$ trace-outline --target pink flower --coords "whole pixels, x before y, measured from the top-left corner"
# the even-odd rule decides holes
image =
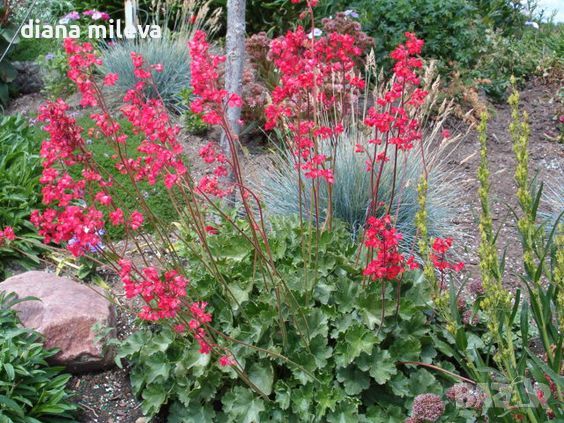
[[[178,324],[173,327],[173,328],[175,332],[180,334],[185,332],[186,330],[186,329],[185,325],[181,324]]]
[[[112,203],[112,197],[106,193],[102,191],[99,192],[95,194],[95,200],[99,202],[101,204],[107,206]]]
[[[140,212],[136,211],[135,211],[131,214],[130,219],[130,227],[134,230],[135,230],[139,229],[142,225],[144,221],[144,217]]]
[[[139,54],[135,52],[131,52],[130,54],[133,64],[135,68],[140,68],[143,66],[144,62],[144,61],[143,57]]]
[[[116,226],[124,223],[124,214],[121,208],[117,208],[117,209],[109,214],[109,218],[112,225]]]
[[[211,235],[215,235],[219,233],[218,229],[213,226],[208,225],[208,226],[205,227],[206,232]]]
[[[365,231],[364,238],[364,245],[375,253],[375,258],[370,261],[364,270],[363,274],[374,281],[379,280],[385,280],[389,281],[397,278],[405,271],[406,265],[404,256],[399,251],[399,242],[402,237],[391,224],[391,218],[388,214],[382,218],[370,217],[367,222],[368,227]]]
[[[10,226],[6,226],[3,231],[3,236],[7,239],[11,241],[15,240],[16,237],[13,228]]]
[[[106,86],[114,86],[118,80],[119,77],[118,74],[114,73],[109,73],[104,77],[103,84]]]
[[[225,367],[229,367],[235,365],[235,361],[229,356],[228,355],[224,355],[219,358],[219,362],[220,366]]]

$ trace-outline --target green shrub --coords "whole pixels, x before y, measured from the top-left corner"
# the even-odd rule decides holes
[[[246,30],[247,34],[255,34],[263,31],[272,37],[282,35],[287,31],[294,28],[299,23],[307,25],[308,21],[300,21],[300,15],[304,9],[303,4],[295,4],[290,0],[248,0],[246,3],[247,8],[246,25]],[[339,0],[320,0],[318,4],[314,9],[316,17],[320,19],[328,16],[340,10],[338,7]],[[211,8],[222,8],[222,30],[219,35],[225,34],[227,0],[211,0]]]
[[[67,75],[69,68],[66,55],[61,44],[58,44],[52,51],[38,57],[38,62],[41,67],[41,73],[44,85],[43,92],[47,97],[53,100],[59,98],[63,98],[69,96],[75,91],[75,87],[71,82]]]
[[[495,30],[501,31],[504,36],[514,36],[522,33],[527,17],[525,13],[528,8],[532,14],[536,7],[536,0],[530,0],[524,2],[509,0],[470,0],[470,2],[476,9],[483,22],[487,25]]]
[[[103,48],[101,52],[104,73],[110,72],[118,74],[119,78],[112,91],[113,95],[119,98],[123,97],[126,90],[134,86],[136,81],[133,72],[133,65],[130,54],[136,52],[142,55],[146,63],[150,65],[162,64],[164,68],[162,72],[152,72],[157,91],[151,86],[146,87],[146,94],[150,97],[161,97],[166,107],[173,111],[180,112],[184,109],[181,96],[182,90],[190,87],[190,61],[188,48],[184,43],[167,37],[158,39],[150,39],[134,41],[127,41],[110,44]]]
[[[555,65],[562,67],[564,63],[564,48],[563,25],[541,24],[539,29],[531,28],[525,29],[520,36],[503,36],[500,30],[496,32],[491,30],[486,31],[483,41],[479,49],[480,55],[474,69],[466,75],[486,82],[480,84],[487,94],[496,101],[504,101],[510,86],[510,77],[514,76],[519,84],[535,73],[541,74],[545,69]]]
[[[39,179],[42,169],[39,158],[39,142],[35,139],[36,135],[33,129],[28,124],[25,118],[18,116],[7,116],[0,118],[0,229],[6,226],[12,226],[18,238],[14,241],[0,246],[0,277],[4,276],[5,266],[9,261],[15,261],[25,267],[31,267],[39,263],[38,256],[45,248],[37,235],[34,226],[28,221],[32,210],[40,206],[40,189]]]
[[[0,63],[0,109],[4,108],[8,103],[10,95],[9,83],[10,83],[17,77],[17,72],[8,59],[7,61],[5,57]],[[17,36],[14,40],[14,35],[17,30],[16,26],[9,24],[4,25],[0,25],[0,57],[10,50],[17,41]],[[0,15],[4,9],[0,6]]]
[[[60,46],[56,39],[34,38],[30,39],[22,38],[10,54],[10,59],[14,61],[35,61],[40,57],[45,55],[53,51]]]
[[[363,30],[375,39],[375,51],[379,60],[387,59],[389,53],[401,42],[404,32],[408,31],[414,32],[426,42],[423,51],[424,56],[440,59],[444,64],[452,61],[457,62],[467,68],[472,67],[476,60],[476,50],[482,38],[482,33],[485,28],[476,13],[476,9],[472,3],[466,0],[411,0],[387,1],[356,0],[342,3],[342,8],[354,9],[360,16],[360,20],[363,26]]]
[[[4,422],[23,423],[54,422],[74,421],[73,412],[77,407],[70,401],[70,397],[65,387],[71,376],[67,374],[61,373],[61,368],[48,366],[46,360],[57,352],[56,350],[44,350],[41,336],[32,330],[23,328],[15,312],[11,307],[19,302],[14,294],[7,294],[0,291],[0,421]]]
[[[154,415],[167,403],[170,407],[169,422],[287,422],[320,421],[335,422],[372,421],[401,421],[406,416],[413,397],[424,392],[442,393],[442,384],[452,379],[421,367],[400,362],[440,363],[428,327],[430,299],[426,284],[417,274],[406,275],[401,285],[362,284],[360,273],[354,263],[355,247],[343,225],[335,224],[333,232],[324,232],[319,240],[318,251],[303,252],[301,238],[307,230],[294,219],[273,219],[269,237],[278,270],[296,302],[300,303],[303,316],[293,316],[289,307],[277,310],[272,286],[254,271],[254,252],[244,236],[227,224],[208,242],[220,271],[227,278],[234,297],[230,303],[220,294],[221,286],[187,251],[190,287],[195,297],[208,302],[214,316],[214,325],[231,339],[216,339],[219,344],[230,343],[229,349],[245,369],[244,377],[255,387],[255,392],[237,376],[232,367],[221,367],[210,361],[210,355],[200,355],[197,346],[168,328],[154,330],[145,326],[121,344],[117,359],[127,358],[131,366],[131,380],[134,392],[142,397],[144,414]],[[276,348],[284,344],[277,320],[295,320],[296,325],[288,328],[286,348]],[[319,260],[317,273],[308,272],[306,261]]]

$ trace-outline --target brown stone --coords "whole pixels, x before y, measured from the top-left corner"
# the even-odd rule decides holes
[[[29,296],[37,297],[40,301],[25,301],[15,306],[23,325],[39,332],[45,337],[45,348],[59,348],[61,350],[49,360],[53,363],[66,366],[69,371],[77,373],[106,368],[113,363],[112,351],[106,348],[97,340],[94,325],[103,328],[114,327],[114,312],[111,303],[98,292],[91,288],[67,278],[40,271],[31,271],[9,278],[0,284],[0,291],[14,292],[21,298]]]

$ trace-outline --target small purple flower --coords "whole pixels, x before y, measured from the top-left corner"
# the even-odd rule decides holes
[[[45,60],[48,61],[52,60],[53,58],[54,60],[55,55],[52,53],[47,53],[45,56]]]
[[[360,17],[358,13],[356,11],[352,10],[348,9],[350,10],[346,10],[344,13],[345,16],[355,19],[358,19]]]
[[[80,18],[80,13],[76,11],[73,11],[69,13],[64,17],[66,18],[73,21],[75,20],[79,20]]]
[[[436,422],[443,414],[445,410],[445,405],[439,396],[431,393],[418,395],[414,400],[412,406],[412,419],[418,422]]]

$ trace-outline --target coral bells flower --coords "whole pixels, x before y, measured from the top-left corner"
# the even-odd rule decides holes
[[[181,300],[187,296],[186,289],[189,281],[183,276],[172,270],[163,273],[162,275],[155,267],[147,267],[141,270],[140,275],[133,276],[132,272],[133,268],[132,263],[123,259],[120,263],[120,277],[123,283],[127,298],[132,298],[140,295],[146,304],[139,313],[139,317],[144,320],[153,321],[175,318],[180,309],[182,304]]]
[[[230,93],[221,87],[219,76],[217,69],[220,63],[225,62],[225,56],[212,55],[209,51],[209,45],[206,39],[206,35],[203,31],[197,30],[189,44],[191,56],[191,71],[193,88],[193,92],[196,98],[191,104],[191,108],[194,113],[202,114],[203,121],[211,125],[218,125],[222,123],[223,115],[225,106],[238,107],[242,106],[242,100],[236,94]]]
[[[98,104],[96,97],[97,95],[93,79],[93,71],[94,67],[101,65],[101,61],[95,53],[92,44],[88,43],[80,43],[71,38],[66,38],[63,43],[65,51],[68,57],[69,70],[67,75],[74,82],[82,96],[80,103],[82,107],[92,107]]]
[[[446,255],[452,246],[453,241],[452,238],[440,238],[438,237],[434,239],[432,246],[431,259],[436,269],[442,272],[447,269],[451,269],[457,272],[461,271],[464,267],[464,262],[452,263],[446,260]]]
[[[122,209],[118,208],[109,214],[109,218],[112,225],[116,226],[120,225],[124,223],[124,214]]]
[[[316,116],[322,115],[333,116],[341,116],[344,110],[348,110],[364,84],[356,69],[357,59],[363,54],[363,50],[357,45],[355,36],[336,32],[324,33],[317,31],[310,37],[303,27],[299,27],[294,31],[290,31],[285,35],[271,41],[268,58],[278,69],[280,77],[278,84],[271,93],[272,103],[265,110],[266,120],[265,129],[270,130],[278,126],[292,133],[288,146],[295,155],[298,167],[304,170],[304,176],[309,179],[324,179],[327,184],[333,183],[334,179],[331,163],[318,153],[322,142],[335,141],[335,136],[343,132],[342,124],[338,121],[333,128],[320,125]],[[336,90],[342,95],[335,96]]]
[[[367,222],[368,226],[365,233],[364,245],[372,251],[376,251],[376,257],[370,261],[364,270],[363,274],[374,281],[379,280],[394,280],[405,271],[405,259],[398,249],[401,236],[392,225],[390,216],[387,215],[382,218],[370,217]]]
[[[0,246],[3,244],[5,239],[9,241],[13,241],[16,237],[13,228],[9,226],[5,226],[4,230],[0,230]]]
[[[412,413],[411,417],[414,422],[436,422],[444,413],[445,409],[445,405],[439,396],[430,393],[418,395],[414,400],[412,406]]]
[[[227,355],[224,355],[220,357],[218,361],[221,367],[229,367],[235,365],[235,361],[231,357]]]
[[[139,212],[135,211],[131,214],[130,218],[129,225],[131,229],[136,230],[140,228],[143,225],[144,219],[143,215]]]
[[[114,86],[118,80],[118,74],[114,73],[109,73],[104,76],[103,84],[106,86]]]
[[[207,302],[194,302],[189,308],[193,318],[189,323],[189,327],[200,346],[199,352],[202,354],[208,354],[211,350],[211,344],[207,340],[205,336],[205,330],[203,326],[208,323],[212,322],[212,317],[210,313],[206,312],[205,309],[207,306]]]

